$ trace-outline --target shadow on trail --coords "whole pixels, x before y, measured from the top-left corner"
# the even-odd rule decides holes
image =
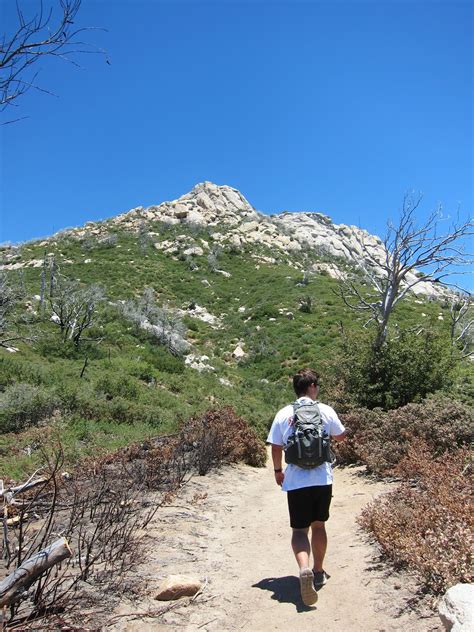
[[[271,598],[281,603],[287,603],[294,604],[297,612],[305,612],[313,610],[314,607],[305,606],[301,600],[299,579],[294,576],[284,576],[286,577],[266,578],[251,586],[253,587],[273,592]]]

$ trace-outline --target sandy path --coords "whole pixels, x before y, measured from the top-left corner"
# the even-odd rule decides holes
[[[227,632],[241,630],[246,632],[313,631],[318,628],[330,632],[381,632],[386,631],[423,632],[442,630],[438,617],[423,607],[408,604],[415,590],[415,581],[403,574],[391,573],[377,561],[377,549],[368,543],[354,522],[361,509],[374,497],[387,489],[387,484],[371,482],[359,475],[360,469],[344,468],[335,470],[334,494],[328,528],[329,543],[325,566],[331,577],[327,585],[320,590],[318,603],[310,609],[300,602],[297,568],[290,549],[286,497],[275,485],[270,463],[265,470],[236,466],[193,479],[173,506],[160,510],[147,535],[148,554],[135,578],[137,594],[130,600],[124,600],[114,613],[143,612],[163,605],[152,599],[153,593],[162,578],[170,574],[183,574],[196,576],[207,581],[203,595],[192,605],[175,609],[158,618],[118,619],[106,629],[133,631]]]

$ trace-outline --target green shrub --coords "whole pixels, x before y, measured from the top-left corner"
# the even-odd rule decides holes
[[[104,415],[112,420],[122,423],[132,423],[136,420],[143,421],[143,417],[140,414],[140,407],[122,397],[118,396],[106,402],[104,408]]]
[[[154,368],[161,372],[179,374],[183,373],[185,368],[184,361],[161,348],[155,352],[149,360],[152,364]]]
[[[312,313],[312,299],[310,296],[306,296],[299,299],[299,308],[298,306],[299,311],[305,313],[309,314]]]
[[[258,306],[251,312],[250,318],[252,321],[257,320],[268,320],[268,318],[281,318],[281,314],[279,313],[278,309],[274,304],[269,303],[262,305]]]
[[[426,331],[418,336],[412,332],[401,332],[398,338],[388,340],[380,350],[375,350],[371,338],[349,337],[343,345],[342,356],[333,363],[334,369],[344,381],[344,388],[351,397],[355,405],[371,409],[379,407],[385,410],[394,409],[412,402],[420,401],[430,393],[449,388],[453,381],[454,360],[450,352],[449,342],[433,331]]]
[[[58,358],[71,360],[84,359],[86,356],[90,359],[97,359],[103,357],[101,349],[94,342],[81,341],[81,346],[79,347],[71,340],[64,341],[57,336],[45,336],[36,343],[36,349],[40,355],[46,358]]]
[[[105,400],[105,396],[96,394],[91,385],[85,381],[78,384],[71,381],[62,381],[56,387],[56,393],[59,399],[62,411],[67,414],[74,413],[77,411],[91,411],[95,409],[98,402]],[[90,416],[90,414],[85,416]]]
[[[139,401],[141,389],[146,396],[150,391],[144,386],[140,386],[138,382],[126,375],[120,377],[106,372],[93,385],[83,381],[75,385],[70,383],[61,385],[57,390],[62,409],[67,414],[74,415],[89,420],[113,421],[119,423],[133,424],[138,422],[155,426],[159,425],[163,418],[165,410],[169,403],[166,397],[164,403],[161,399],[155,402],[152,396],[149,401]],[[168,393],[164,392],[164,396],[170,397]]]
[[[129,374],[146,383],[152,383],[156,380],[158,373],[156,369],[148,363],[143,361],[138,361],[129,367]]]
[[[106,399],[111,399],[119,396],[126,399],[131,400],[137,399],[139,395],[139,386],[135,380],[124,373],[117,374],[113,374],[109,373],[105,373],[95,382],[95,391],[96,393],[105,395]]]
[[[18,432],[25,429],[30,426],[34,426],[51,416],[58,404],[58,399],[53,390],[40,386],[36,386],[25,383],[16,383],[7,386],[3,393],[0,393],[0,432]]]
[[[0,356],[0,389],[17,381],[32,383],[37,385],[50,383],[51,378],[47,367],[39,364],[35,364],[30,361],[25,360],[21,358],[11,357],[4,357]]]

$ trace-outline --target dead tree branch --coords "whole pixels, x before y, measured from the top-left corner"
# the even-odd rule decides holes
[[[78,348],[86,330],[92,327],[96,323],[98,306],[104,298],[103,289],[96,285],[83,287],[76,281],[70,279],[60,274],[56,274],[54,288],[50,297],[49,302],[52,313],[52,320],[59,326],[63,343],[70,339]]]
[[[54,5],[48,8],[44,7],[42,0],[38,0],[37,9],[32,17],[27,16],[18,1],[16,7],[16,26],[12,33],[2,35],[0,42],[0,110],[16,105],[19,98],[32,88],[45,93],[53,94],[48,90],[36,84],[38,71],[34,71],[45,58],[57,58],[79,67],[74,58],[77,54],[92,53],[104,53],[104,51],[82,41],[80,37],[84,32],[95,30],[90,27],[76,27],[75,23],[81,4],[81,0],[55,0]]]
[[[457,347],[460,350],[462,357],[471,357],[474,353],[472,349],[473,343],[473,331],[474,327],[473,308],[473,300],[472,295],[458,295],[452,298],[450,306],[450,330],[451,342],[453,349]]]
[[[404,198],[400,217],[397,224],[389,222],[386,236],[383,242],[377,245],[360,238],[359,245],[363,255],[359,259],[359,265],[366,288],[361,287],[352,281],[341,284],[338,292],[345,304],[353,310],[364,311],[371,315],[368,322],[375,322],[377,332],[374,348],[380,348],[386,339],[389,321],[396,305],[406,297],[419,283],[446,284],[446,279],[452,272],[453,266],[465,266],[472,263],[472,254],[466,254],[463,249],[463,240],[472,234],[474,224],[472,219],[452,224],[447,232],[443,234],[438,233],[439,224],[443,219],[440,208],[433,212],[423,224],[417,226],[415,213],[421,202],[421,196],[407,195]]]

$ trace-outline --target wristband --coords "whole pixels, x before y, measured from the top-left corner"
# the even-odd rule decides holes
[[[282,468],[277,468],[279,469],[274,469],[274,472],[277,473],[282,472]]]

